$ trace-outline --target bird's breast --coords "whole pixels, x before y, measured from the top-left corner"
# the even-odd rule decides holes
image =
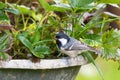
[[[73,51],[61,50],[61,52],[69,56],[70,57],[76,57],[79,53],[80,55],[80,51],[76,50],[77,51]]]

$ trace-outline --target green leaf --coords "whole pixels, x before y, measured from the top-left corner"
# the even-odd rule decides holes
[[[50,10],[50,5],[44,0],[39,0],[40,3],[44,9],[49,10]]]
[[[19,40],[25,45],[28,49],[33,50],[32,44],[28,39],[21,35],[18,35]]]
[[[120,4],[120,0],[97,0],[98,2],[103,3],[111,3],[116,4]]]
[[[3,51],[8,48],[10,44],[10,40],[8,35],[4,34],[6,35],[1,36],[0,39],[0,51]]]
[[[114,30],[113,30],[105,32],[102,37],[103,43],[103,44],[108,45],[109,43],[109,46],[116,46],[116,47],[120,46],[120,30],[116,30],[118,29]]]
[[[83,39],[83,42],[87,44],[92,47],[100,47],[101,43],[97,41],[90,39]]]
[[[19,14],[20,14],[19,10],[14,8],[8,8],[4,10],[11,13],[18,15]]]
[[[7,5],[4,3],[0,1],[0,9],[6,8]]]
[[[84,39],[79,39],[81,40],[85,43],[89,45],[90,46],[95,47],[99,48],[97,47],[101,47],[102,42],[101,37],[100,35],[94,34],[86,34],[88,35],[84,35]]]
[[[69,4],[72,6],[70,7],[77,8],[75,7],[79,8],[89,6],[87,5],[91,3],[95,0],[69,0]]]
[[[9,55],[8,54],[4,52],[0,52],[0,58],[3,60],[7,60]]]
[[[39,30],[36,30],[33,37],[33,43],[35,43],[39,41],[40,39],[40,35]]]
[[[38,52],[42,54],[50,54],[50,50],[49,47],[45,46],[36,46],[34,49],[35,52]]]
[[[88,34],[84,35],[85,40],[86,39],[90,39],[95,40],[99,42],[101,41],[101,36],[97,34]]]
[[[31,15],[34,11],[30,9],[30,8],[23,5],[17,5],[17,9],[19,10],[21,14],[27,14]]]
[[[117,50],[120,46],[120,30],[112,30],[105,32],[102,36],[102,47],[103,45],[105,55],[104,55],[107,59],[107,56],[112,55],[114,55],[115,56],[117,52]]]
[[[49,47],[45,46],[38,45],[34,46],[34,49],[32,43],[25,37],[21,35],[18,36],[18,37],[21,42],[28,48],[33,55],[39,58],[44,58],[45,55],[50,54],[50,50]]]
[[[32,15],[31,15],[36,21],[40,21],[43,17],[42,14],[38,14],[32,13]]]
[[[31,44],[38,42],[40,39],[40,32],[38,28],[38,25],[35,23],[31,24],[30,24],[27,29],[27,31],[29,35],[26,37],[29,37],[30,43],[31,42],[33,43]],[[28,36],[32,36],[30,37]]]
[[[45,56],[44,55],[39,53],[40,52],[36,52],[32,51],[32,54],[37,57],[40,58],[44,58]]]
[[[33,44],[33,46],[40,45],[43,43],[49,42],[53,42],[53,40],[52,39],[48,39],[46,40],[42,40],[37,42]]]
[[[9,12],[11,12],[11,13],[19,15],[18,14],[29,14],[29,15],[32,15],[32,13],[34,13],[34,11],[30,9],[30,8],[23,5],[10,4],[8,3],[8,4],[10,8],[8,9]],[[13,9],[11,11],[9,9]],[[7,9],[6,10],[7,10]]]
[[[45,46],[35,46],[35,47],[32,51],[33,55],[40,58],[44,58],[45,55],[50,54],[50,50],[49,47]]]
[[[91,54],[92,53],[87,52],[83,54],[86,58],[87,56],[87,58],[96,68],[98,72],[102,79],[103,80],[104,80],[103,74],[101,70],[95,61]]]
[[[63,12],[67,10],[72,10],[69,8],[61,7],[53,6],[49,5],[46,1],[47,0],[39,0],[40,3],[45,10],[50,11],[58,11]]]
[[[1,10],[0,12],[0,20],[6,21],[10,20],[9,19],[6,14],[4,14]]]

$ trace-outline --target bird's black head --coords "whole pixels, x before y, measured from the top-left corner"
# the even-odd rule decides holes
[[[69,39],[70,39],[68,35],[67,35],[63,32],[59,32],[56,36],[56,42],[59,48],[62,46],[66,45],[69,41]]]
[[[57,32],[56,39],[62,39],[63,38],[69,40],[69,36],[67,35],[63,32],[59,32],[58,34]]]

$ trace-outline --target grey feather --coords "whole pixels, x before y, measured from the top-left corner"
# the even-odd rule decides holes
[[[66,37],[65,39],[68,39],[68,42],[66,43],[66,45],[63,46],[63,45],[60,46],[59,47],[62,53],[67,54],[68,56],[70,56],[70,57],[76,57],[79,54],[86,51],[92,51],[92,52],[95,52],[96,54],[98,54],[98,55],[102,55],[101,51],[97,50],[83,43],[84,43],[78,40],[66,35],[67,34],[61,33],[61,35],[58,35],[60,38],[63,38]],[[66,37],[67,36],[67,37]]]
[[[68,43],[64,46],[62,46],[66,49],[64,50],[85,50],[83,49],[88,50],[91,49],[85,44],[71,37],[70,38],[70,39]]]

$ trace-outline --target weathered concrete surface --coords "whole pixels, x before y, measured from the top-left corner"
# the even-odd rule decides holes
[[[79,71],[81,65],[85,64],[89,61],[83,57],[81,56],[76,57],[78,58],[71,58],[55,59],[40,59],[42,60],[38,63],[34,63],[29,60],[13,60],[5,62],[0,62],[0,80],[74,80],[76,76]]]
[[[75,58],[70,58],[66,57],[68,58],[56,59],[40,59],[42,60],[38,63],[34,63],[29,60],[12,60],[5,62],[6,61],[2,62],[4,61],[0,62],[0,68],[4,68],[19,69],[51,69],[62,68],[67,67],[78,66],[86,64],[88,62],[87,59],[83,58],[85,57],[79,56]]]
[[[22,69],[0,69],[0,80],[75,80],[75,78],[78,72],[80,67],[78,66],[74,67],[65,68],[55,69],[49,69],[43,70],[37,69],[39,70],[35,70],[29,69],[31,70],[25,69],[26,70]]]

